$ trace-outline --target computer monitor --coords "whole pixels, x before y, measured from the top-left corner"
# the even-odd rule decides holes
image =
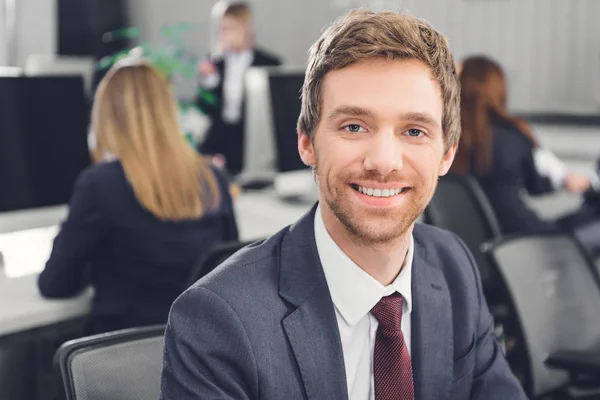
[[[300,90],[302,86],[304,77],[304,69],[299,67],[280,66],[276,67],[253,67],[246,73],[245,86],[245,144],[244,169],[241,180],[246,181],[273,179],[277,173],[293,171],[307,168],[301,163],[297,150],[296,122],[300,111]]]
[[[271,103],[273,127],[273,134],[275,139],[276,159],[276,170],[281,173],[308,169],[299,158],[297,144],[297,123],[301,107],[301,90],[304,80],[304,71],[290,70],[280,70],[269,73],[269,86]]]
[[[300,96],[304,78],[304,67],[281,66],[252,68],[246,73],[245,146],[244,170],[239,180],[243,184],[268,181],[274,183],[276,192],[282,197],[312,201],[316,198],[314,181],[311,170],[303,164],[298,154],[296,125],[301,105]]]
[[[82,78],[73,76],[35,77],[0,77],[0,212],[13,211],[59,205],[68,203],[77,177],[90,163],[87,141],[87,129],[89,118],[89,105],[85,97]]]
[[[275,174],[275,154],[273,134],[273,127],[268,74],[279,67],[252,67],[247,72],[245,78],[244,146],[244,166],[242,174],[237,178],[238,182],[245,186],[273,182]]]
[[[274,181],[275,189],[278,195],[289,200],[311,203],[317,199],[317,192],[312,170],[303,163],[298,153],[297,140],[297,123],[301,108],[301,91],[305,76],[304,69],[294,68],[284,68],[269,73],[269,87],[271,103],[273,131],[273,136],[275,143],[275,167],[277,172]]]
[[[83,79],[85,92],[90,99],[93,95],[93,82],[95,70],[95,59],[90,56],[61,56],[53,54],[33,54],[27,57],[24,69],[24,74],[28,76],[71,76],[80,75]]]

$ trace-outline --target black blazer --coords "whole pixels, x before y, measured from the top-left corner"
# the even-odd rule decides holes
[[[223,89],[223,82],[225,74],[225,59],[221,58],[212,61],[213,62],[221,78],[218,84],[215,88],[210,90],[202,89],[202,91],[207,92],[214,96],[217,101],[216,105],[213,105],[206,101],[206,98],[200,95],[196,99],[196,103],[198,107],[211,117],[212,123],[222,123]],[[255,47],[254,51],[253,61],[250,67],[258,67],[277,66],[281,64],[281,60],[276,56]],[[242,116],[241,120],[243,124],[243,116],[244,112],[242,110]]]
[[[537,195],[547,193],[553,190],[550,180],[539,175],[535,167],[533,156],[534,147],[524,134],[510,126],[494,125],[492,129],[493,138],[492,149],[492,162],[490,171],[486,175],[477,177],[495,212],[503,233],[507,234],[555,229],[553,224],[542,220],[530,209],[522,198],[520,193],[525,190],[532,195]]]
[[[53,298],[73,297],[90,284],[95,288],[95,294],[88,333],[95,333],[135,326],[163,323],[167,321],[168,311],[173,301],[183,290],[194,263],[218,242],[237,240],[238,234],[228,184],[220,173],[214,172],[218,178],[222,199],[219,207],[198,219],[179,222],[165,222],[158,219],[139,204],[119,161],[95,165],[82,172],[75,186],[70,203],[69,214],[54,242],[52,253],[38,281],[39,288],[43,296]]]

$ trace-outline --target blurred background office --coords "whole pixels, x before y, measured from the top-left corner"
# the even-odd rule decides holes
[[[112,158],[96,165],[91,153],[97,144],[91,111],[98,84],[123,56],[146,60],[170,83],[175,98],[168,99],[177,114],[179,141],[212,162],[211,170],[224,180],[222,193],[231,194],[236,235],[211,235],[186,248],[185,268],[166,257],[178,243],[139,241],[121,234],[148,228],[148,237],[160,235],[166,223],[145,215],[145,222],[133,217],[144,213],[144,202],[128,191],[126,215],[118,217],[119,228],[110,239],[126,260],[140,267],[130,274],[131,287],[149,281],[142,272],[146,263],[177,280],[181,291],[243,246],[273,234],[308,211],[317,197],[312,174],[300,161],[296,146],[296,123],[308,49],[326,25],[352,7],[367,6],[374,10],[406,10],[426,19],[447,36],[458,64],[464,68],[472,56],[483,57],[501,67],[503,113],[512,121],[508,135],[523,145],[518,150],[532,172],[546,179],[547,190],[526,191],[521,161],[510,168],[511,194],[519,202],[502,205],[504,176],[493,182],[466,167],[440,180],[438,191],[420,221],[455,231],[466,241],[478,262],[486,297],[495,320],[495,332],[516,375],[532,398],[593,398],[600,393],[600,258],[585,247],[582,238],[599,238],[590,221],[600,214],[600,23],[600,1],[594,0],[251,0],[241,3],[210,0],[0,0],[0,399],[83,399],[87,381],[100,382],[96,393],[112,388],[115,398],[152,398],[158,389],[160,365],[160,330],[144,330],[140,327],[163,322],[165,303],[158,319],[131,319],[114,328],[136,326],[141,330],[97,339],[84,339],[98,293],[93,286],[79,285],[60,299],[51,299],[52,286],[38,290],[38,277],[48,261],[55,269],[67,268],[72,261],[65,250],[76,252],[83,236],[75,235],[51,258],[54,241],[78,198],[75,184],[85,169],[105,168]],[[245,46],[219,52],[225,11],[232,4],[249,11],[230,14],[243,23]],[[533,229],[505,229],[509,222],[523,223],[517,216],[525,206],[541,224]],[[92,201],[119,205],[121,194],[109,186]],[[566,226],[584,229],[554,229],[556,221],[583,210],[590,213]],[[514,147],[493,147],[494,160],[514,161]],[[115,297],[103,300],[122,315],[131,315],[131,306]],[[224,107],[236,115],[223,129]],[[215,134],[221,149],[202,145]],[[481,111],[488,117],[494,114],[491,100]],[[222,82],[210,85],[210,75],[216,72]],[[135,381],[143,385],[144,394],[136,393]],[[85,360],[74,362],[77,354],[89,354]],[[81,266],[98,258],[77,259]],[[481,88],[489,87],[487,78],[481,78]],[[236,140],[222,140],[234,131]],[[58,348],[72,338],[71,346]],[[129,387],[118,393],[124,381]],[[159,338],[149,344],[150,334]]]

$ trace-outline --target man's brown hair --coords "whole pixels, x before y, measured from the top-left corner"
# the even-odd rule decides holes
[[[249,5],[245,2],[232,2],[226,4],[223,10],[223,16],[229,16],[241,20],[245,22],[249,21],[251,18],[251,10]]]
[[[393,60],[400,59],[415,59],[430,67],[433,79],[440,85],[443,104],[442,126],[446,150],[460,139],[460,87],[454,61],[445,37],[425,21],[409,14],[387,11],[377,13],[362,9],[351,11],[339,19],[326,29],[318,40],[309,50],[309,59],[302,91],[302,104],[297,130],[310,136],[314,134],[320,119],[321,107],[322,85],[327,72],[338,70],[367,59],[381,58]]]

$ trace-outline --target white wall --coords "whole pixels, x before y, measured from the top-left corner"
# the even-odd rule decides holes
[[[595,96],[600,88],[600,25],[597,20],[600,15],[600,2],[595,0],[564,1],[560,0],[455,0],[448,2],[410,0],[404,2],[407,8],[431,21],[434,25],[448,36],[455,55],[459,58],[475,53],[486,53],[501,61],[507,71],[510,85],[510,105],[516,110],[535,111],[599,113],[600,106]]]
[[[377,9],[389,8],[393,9],[406,8],[414,14],[426,18],[448,36],[455,55],[459,59],[472,53],[486,53],[498,59],[507,69],[510,87],[510,106],[517,111],[595,113],[600,112],[597,95],[600,90],[600,1],[595,0],[329,0],[249,0],[255,11],[257,43],[282,56],[288,64],[304,65],[308,48],[324,27],[350,7],[367,6]],[[199,23],[200,30],[188,36],[188,43],[199,55],[209,51],[210,12],[214,0],[129,0],[129,12],[132,23],[143,28],[143,39],[155,43],[160,43],[159,27],[165,24],[184,22]],[[56,49],[56,0],[18,0],[18,62],[21,66],[30,53],[53,53]],[[188,96],[195,91],[191,82],[179,82],[178,93]],[[0,29],[0,65],[7,58]],[[0,28],[4,25],[0,13]]]
[[[6,41],[4,0],[0,0],[0,66],[7,65],[10,61],[18,66],[23,66],[28,55],[33,54],[53,54],[57,49],[56,38],[57,34],[56,29],[56,0],[16,0],[17,14],[16,45],[17,52],[15,60],[8,60],[8,49]]]
[[[6,65],[6,46],[5,39],[6,41],[5,30],[4,4],[4,0],[0,0],[0,66]]]
[[[350,7],[367,6],[377,9],[393,9],[406,8],[414,14],[427,19],[448,36],[456,57],[461,58],[472,53],[486,53],[500,60],[507,70],[510,81],[510,104],[514,110],[534,112],[566,112],[585,113],[600,112],[600,107],[594,96],[594,85],[600,88],[600,1],[594,0],[346,0],[249,0],[255,9],[257,38],[258,43],[283,56],[288,64],[304,65],[308,48],[318,36],[322,28]],[[196,37],[190,38],[190,44],[201,53],[208,51],[209,13],[213,0],[130,0],[130,14],[133,22],[147,30],[147,38],[154,40],[159,26],[164,23],[185,22],[199,22],[204,27]]]
[[[164,38],[160,35],[160,26],[182,23],[191,23],[199,25],[199,30],[190,32],[185,37],[188,48],[199,55],[208,54],[210,47],[209,33],[210,29],[210,12],[213,4],[212,0],[129,0],[128,6],[129,18],[132,26],[139,26],[141,30],[141,42],[149,42],[154,45],[159,45],[164,42]],[[187,98],[192,98],[196,90],[194,79],[183,82],[175,82],[177,91],[180,96]]]
[[[19,66],[23,66],[27,57],[31,54],[52,54],[56,52],[57,48],[57,0],[17,0],[17,62]]]

